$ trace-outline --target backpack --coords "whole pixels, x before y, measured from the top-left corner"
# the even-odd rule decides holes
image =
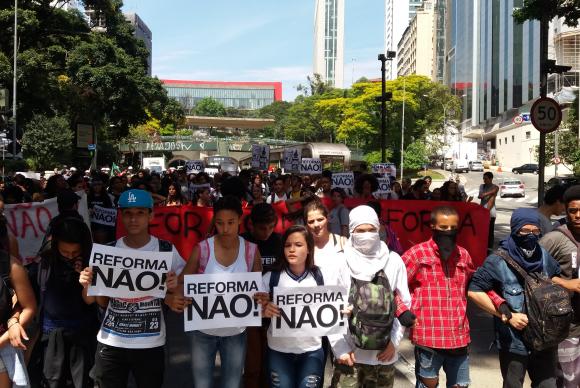
[[[0,251],[0,275],[1,279],[0,284],[0,326],[4,326],[13,313],[13,308],[12,297],[14,293],[10,277],[11,268],[10,255],[4,251]]]
[[[543,273],[528,273],[512,258],[504,250],[498,250],[497,254],[505,260],[509,267],[518,273],[525,281],[524,290],[524,301],[525,309],[529,322],[522,332],[522,339],[529,349],[540,351],[555,347],[561,342],[568,337],[570,325],[573,318],[573,311],[569,293],[562,286],[556,285]]]
[[[389,344],[391,331],[394,322],[396,306],[394,302],[394,294],[384,270],[381,270],[374,275],[373,280],[367,281],[360,280],[351,277],[351,284],[349,292],[349,305],[354,306],[349,321],[349,326],[350,334],[357,348],[371,350],[383,350]]]
[[[273,289],[278,286],[279,280],[281,275],[281,271],[272,271],[270,277],[269,284],[270,294],[273,295]],[[316,282],[317,286],[324,286],[324,279],[319,267],[314,266],[310,271]]]
[[[203,274],[209,261],[210,256],[209,239],[205,239],[199,243],[200,251],[199,263],[198,274]],[[257,245],[252,243],[247,240],[243,239],[245,246],[245,259],[248,270],[248,272],[252,272],[255,254],[256,254]]]

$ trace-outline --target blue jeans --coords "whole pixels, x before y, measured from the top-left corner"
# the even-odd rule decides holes
[[[287,353],[279,352],[268,348],[269,380],[272,388],[317,388],[321,386],[322,378],[324,371],[324,352],[322,348],[312,351],[299,354]]]
[[[194,386],[197,388],[212,388],[213,384],[216,354],[219,350],[221,360],[220,379],[220,387],[235,388],[240,386],[245,359],[246,345],[246,332],[232,336],[226,336],[222,337],[209,335],[199,331],[192,331],[192,366]]]
[[[446,373],[447,387],[451,387],[455,385],[466,387],[470,384],[469,373],[469,357],[467,354],[463,355],[450,355],[444,352],[422,347],[415,346],[415,357],[416,363],[415,370],[417,383],[415,388],[423,388],[427,387],[421,381],[421,377],[427,379],[438,379],[441,366]]]

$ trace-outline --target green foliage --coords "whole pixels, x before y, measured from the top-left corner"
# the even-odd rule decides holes
[[[428,159],[429,155],[425,142],[419,140],[412,143],[405,149],[404,156],[404,167],[411,169],[420,169],[424,164],[428,163]]]
[[[198,116],[217,117],[222,117],[226,116],[226,110],[222,103],[210,97],[207,97],[202,99],[195,105],[194,114]]]
[[[381,151],[372,151],[370,152],[369,152],[364,155],[364,159],[367,163],[369,166],[374,163],[381,163],[382,161],[382,156]],[[391,150],[387,148],[386,153],[386,158],[387,162],[392,158],[393,154]]]
[[[513,15],[515,20],[521,23],[531,19],[540,20],[551,20],[555,17],[563,17],[565,20],[565,24],[574,27],[578,25],[578,19],[580,19],[580,0],[524,0],[523,5],[520,9],[515,9]]]
[[[65,162],[69,160],[72,146],[73,134],[68,119],[62,116],[48,117],[41,115],[34,115],[25,128],[22,143],[23,151],[36,169],[51,169],[57,164]]]
[[[580,155],[579,148],[580,144],[578,139],[577,128],[573,130],[559,130],[547,135],[546,138],[546,161],[548,165],[552,164],[552,161],[555,156],[555,137],[557,132],[558,138],[558,154],[565,164],[575,165],[576,164],[580,164]]]
[[[260,109],[257,115],[262,118],[274,119],[276,123],[264,129],[263,133],[265,137],[276,138],[284,138],[284,130],[286,123],[286,118],[288,114],[288,110],[292,105],[292,103],[285,101],[276,101],[271,104]]]

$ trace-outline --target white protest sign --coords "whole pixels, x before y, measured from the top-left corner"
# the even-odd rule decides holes
[[[17,239],[19,245],[20,257],[24,264],[28,264],[34,260],[42,246],[49,223],[53,218],[59,214],[56,197],[41,202],[37,202],[6,205],[4,213],[6,217],[9,233]],[[79,202],[78,211],[89,227],[90,224],[87,203],[87,195],[83,192],[77,192],[80,198]]]
[[[89,263],[93,270],[93,278],[91,286],[89,286],[87,294],[94,296],[104,296],[126,298],[156,297],[161,298],[165,297],[166,292],[165,279],[171,267],[173,252],[146,251],[118,248],[94,243]]]
[[[303,174],[309,175],[320,174],[322,173],[322,166],[321,159],[319,158],[302,158],[301,160],[301,164],[300,173]]]
[[[184,275],[184,296],[191,298],[193,302],[187,308],[184,314],[184,331],[234,327],[261,326],[261,307],[253,297],[262,287],[262,278],[260,272],[251,272],[249,273],[207,274],[199,275]]]
[[[266,145],[252,144],[252,156],[251,167],[256,168],[262,170],[267,170],[269,166],[270,152],[270,146]]]
[[[348,196],[352,196],[354,187],[354,172],[343,172],[341,173],[333,173],[332,175],[333,187],[340,188],[344,189]]]
[[[347,290],[343,287],[337,286],[322,286],[314,287],[274,288],[274,302],[280,310],[280,316],[272,319],[273,337],[311,337],[345,333],[348,325],[347,320],[343,317],[341,312],[347,306],[348,298]]]
[[[378,178],[379,187],[377,191],[373,193],[379,196],[383,196],[387,195],[391,192],[390,185],[390,179],[388,178]]]
[[[201,160],[190,160],[186,162],[185,167],[186,165],[187,174],[196,174],[204,171],[204,162]]]
[[[380,174],[386,177],[387,176],[392,176],[396,178],[396,168],[395,164],[391,163],[376,163],[372,164],[372,172],[378,174]]]
[[[91,222],[97,224],[114,227],[116,226],[117,209],[113,208],[106,208],[96,205],[93,207],[93,211],[90,218]]]
[[[297,173],[300,172],[301,162],[301,148],[288,148],[284,150],[284,162],[283,167],[286,172],[293,172]]]

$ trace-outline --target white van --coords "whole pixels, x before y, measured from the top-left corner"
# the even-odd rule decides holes
[[[454,159],[452,166],[452,171],[456,173],[461,172],[465,172],[466,174],[469,170],[469,163],[467,160],[461,159]]]

